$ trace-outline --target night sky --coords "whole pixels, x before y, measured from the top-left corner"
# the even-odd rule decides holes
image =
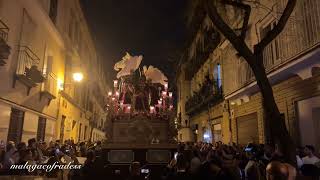
[[[121,59],[127,50],[132,55],[144,55],[143,64],[156,66],[166,74],[171,80],[174,75],[174,68],[172,60],[177,60],[177,56],[182,49],[185,43],[186,31],[186,11],[187,5],[186,0],[82,0],[82,4],[88,24],[99,54],[103,57],[109,80],[115,78],[115,72],[113,68],[114,63]]]

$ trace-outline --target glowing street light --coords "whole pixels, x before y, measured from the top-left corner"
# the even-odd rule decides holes
[[[83,78],[83,74],[80,72],[75,72],[77,73],[73,73],[73,77],[74,81],[79,82],[81,82]]]

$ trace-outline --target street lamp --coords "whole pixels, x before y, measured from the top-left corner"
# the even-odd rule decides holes
[[[83,78],[83,74],[80,72],[75,72],[77,73],[73,73],[73,77],[74,81],[79,82],[81,82]]]

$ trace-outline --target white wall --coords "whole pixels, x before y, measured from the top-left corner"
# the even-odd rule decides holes
[[[37,134],[37,132],[39,116],[33,113],[29,112],[25,112],[23,128],[22,140],[20,141],[25,142],[32,138],[36,138]]]

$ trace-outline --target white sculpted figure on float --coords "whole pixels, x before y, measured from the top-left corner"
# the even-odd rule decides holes
[[[133,72],[137,70],[143,58],[140,54],[140,56],[132,56],[128,53],[126,53],[126,54],[122,59],[122,60],[118,62],[114,65],[114,69],[117,71],[119,71],[117,75],[117,78],[119,78],[123,76],[130,75],[132,71]]]
[[[132,57],[127,51],[126,54],[123,58],[122,56],[122,60],[118,61],[114,66],[114,68],[117,72],[118,71],[122,69],[126,66],[126,63],[128,60],[129,59]]]
[[[168,80],[166,76],[157,68],[152,67],[154,66],[149,66],[148,69],[145,65],[143,68],[143,70],[147,80],[151,80],[152,83],[159,83],[163,85],[165,85],[166,84]]]

